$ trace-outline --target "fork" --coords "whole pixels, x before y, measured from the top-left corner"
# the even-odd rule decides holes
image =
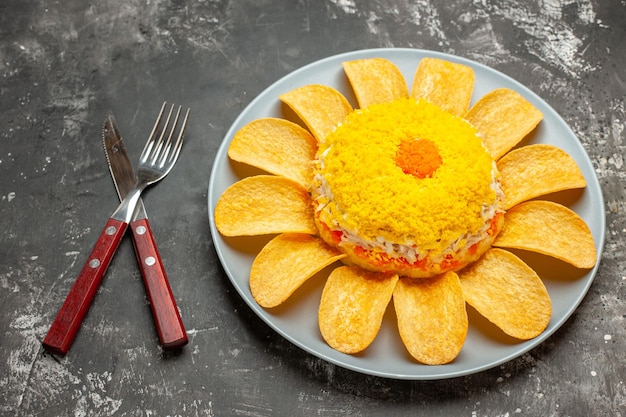
[[[63,355],[67,353],[92,302],[113,256],[134,215],[142,191],[148,186],[161,180],[171,171],[177,160],[181,150],[190,109],[188,109],[176,136],[175,134],[181,113],[181,105],[174,115],[174,106],[173,104],[161,129],[164,106],[162,108],[140,157],[136,175],[136,183],[110,217],[86,262],[73,285],[49,330],[43,342],[44,348],[52,353]]]

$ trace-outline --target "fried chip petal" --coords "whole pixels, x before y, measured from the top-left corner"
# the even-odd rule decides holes
[[[420,61],[414,77],[411,93],[411,97],[428,101],[457,116],[462,116],[467,112],[473,92],[475,76],[471,67],[464,65],[435,58],[425,58]]]
[[[409,353],[419,362],[431,365],[437,365],[451,362],[457,357],[464,344],[468,329],[468,318],[463,293],[458,276],[453,272],[448,272],[433,278],[427,279],[416,279],[406,278],[400,279],[394,291],[393,298],[397,317],[400,336]]]
[[[264,170],[270,173],[283,176],[297,182],[307,189],[312,182],[313,170],[313,161],[317,148],[317,143],[315,139],[307,130],[292,122],[277,118],[264,118],[255,120],[246,125],[236,133],[228,149],[228,156],[233,160],[247,164]]]
[[[521,249],[539,253],[556,258],[582,269],[592,268],[597,260],[593,237],[589,228],[583,219],[576,213],[570,209],[560,204],[548,201],[529,201],[518,205],[509,210],[504,217],[504,225],[493,245],[499,247]]]
[[[571,156],[561,149],[552,145],[544,144],[534,144],[515,149],[503,156],[496,164],[501,174],[501,186],[505,197],[504,206],[506,210],[522,202],[540,196],[559,191],[586,187],[586,181],[580,169]]]
[[[379,331],[384,314],[399,276],[367,271],[356,266],[343,266],[334,270],[330,275],[322,293],[318,316],[320,331],[325,341],[333,348],[344,353],[357,353],[367,348],[375,338]]]
[[[551,300],[545,286],[537,274],[517,256],[503,249],[492,248],[483,255],[477,262],[462,270],[459,274],[465,300],[482,315],[497,326],[507,334],[518,339],[525,340],[531,339],[542,333],[548,325],[552,310]]]
[[[372,104],[385,103],[389,102],[402,98],[408,98],[408,89],[403,75],[395,64],[388,60],[381,58],[373,58],[369,59],[363,59],[345,62],[342,63],[344,70],[354,92],[360,108],[365,108]]]
[[[252,295],[259,305],[266,308],[276,307],[282,303],[310,278],[325,267],[346,256],[328,245],[320,238],[305,234],[281,234],[270,241],[256,257],[251,267],[250,276],[250,287]]]
[[[328,134],[336,128],[353,109],[345,97],[338,91],[330,87],[317,84],[311,84],[290,91],[279,96],[280,100],[289,106],[305,124],[318,141],[322,141]]]
[[[249,236],[279,233],[299,233],[316,234],[317,230],[313,217],[313,210],[310,197],[307,191],[297,183],[286,178],[270,175],[260,175],[245,178],[235,183],[225,190],[216,204],[215,213],[215,221],[218,231],[224,236]]]
[[[485,146],[492,157],[497,160],[517,144],[536,127],[543,118],[543,114],[535,107],[518,93],[506,88],[500,88],[492,91],[485,95],[471,107],[464,117],[475,127],[482,136]]]

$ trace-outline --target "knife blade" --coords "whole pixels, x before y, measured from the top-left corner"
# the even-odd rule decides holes
[[[150,226],[143,202],[140,198],[132,221],[129,225],[138,262],[141,270],[153,317],[161,346],[165,350],[178,349],[188,343],[188,338],[158,250]],[[112,113],[108,113],[103,124],[103,144],[108,165],[119,199],[122,200],[133,187],[135,180],[135,176],[132,165],[126,151],[118,126]]]

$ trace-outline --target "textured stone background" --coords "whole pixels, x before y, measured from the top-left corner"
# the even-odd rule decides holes
[[[625,104],[626,86],[626,2],[615,0],[556,0],[536,1],[437,0],[433,1],[277,0],[216,1],[148,0],[59,1],[1,0],[0,15],[0,415],[239,416],[385,415],[473,416],[626,416],[625,290],[626,276]],[[607,226],[606,244],[600,268],[592,288],[574,316],[550,339],[529,353],[500,367],[467,377],[438,381],[396,381],[361,375],[327,363],[296,348],[262,323],[237,296],[218,262],[209,233],[206,202],[209,173],[218,144],[235,117],[260,92],[283,75],[318,59],[346,51],[378,47],[408,47],[443,51],[472,59],[504,72],[538,93],[563,116],[588,151],[603,189]],[[163,354],[158,345],[130,242],[124,240],[70,354],[61,359],[44,353],[40,344],[104,219],[117,206],[99,142],[102,116],[113,109],[125,137],[144,137],[162,97],[193,107],[193,118],[183,164],[146,197],[163,260],[169,272],[190,337],[190,344],[180,354]],[[131,155],[138,155],[141,140],[126,144]],[[185,202],[172,210],[168,193]]]

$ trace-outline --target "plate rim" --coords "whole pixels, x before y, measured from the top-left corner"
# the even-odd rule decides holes
[[[549,110],[575,140],[575,145],[587,163],[593,168],[592,162],[581,141],[557,111],[532,90],[511,77],[493,68],[470,59],[442,52],[410,48],[372,48],[346,52],[330,56],[314,61],[286,74],[266,87],[244,107],[231,124],[221,141],[210,172],[207,200],[210,229],[215,249],[222,267],[238,294],[260,319],[280,335],[291,343],[310,354],[335,365],[364,374],[391,379],[412,380],[439,380],[470,375],[496,367],[521,356],[544,342],[566,323],[582,302],[595,279],[600,264],[605,241],[606,219],[605,206],[601,187],[595,171],[591,171],[591,177],[586,177],[589,186],[592,182],[594,192],[598,194],[593,201],[598,201],[601,214],[597,228],[600,234],[594,237],[598,258],[595,266],[577,280],[585,280],[585,284],[573,303],[554,325],[550,325],[542,334],[528,341],[521,341],[515,351],[483,365],[462,370],[452,371],[445,371],[445,365],[430,366],[421,365],[428,369],[442,369],[442,371],[425,374],[388,372],[370,369],[342,360],[346,355],[336,351],[337,355],[332,356],[312,348],[278,326],[271,318],[272,314],[261,307],[241,288],[228,265],[221,247],[221,236],[216,228],[214,218],[214,208],[218,197],[213,196],[218,172],[218,161],[228,159],[227,150],[231,140],[248,113],[269,94],[281,86],[318,67],[322,67],[332,62],[378,56],[392,60],[389,55],[414,55],[416,62],[425,57],[434,57],[464,64],[489,73],[493,73],[522,90],[521,94],[531,102],[538,103]],[[412,80],[406,80],[409,87]]]

